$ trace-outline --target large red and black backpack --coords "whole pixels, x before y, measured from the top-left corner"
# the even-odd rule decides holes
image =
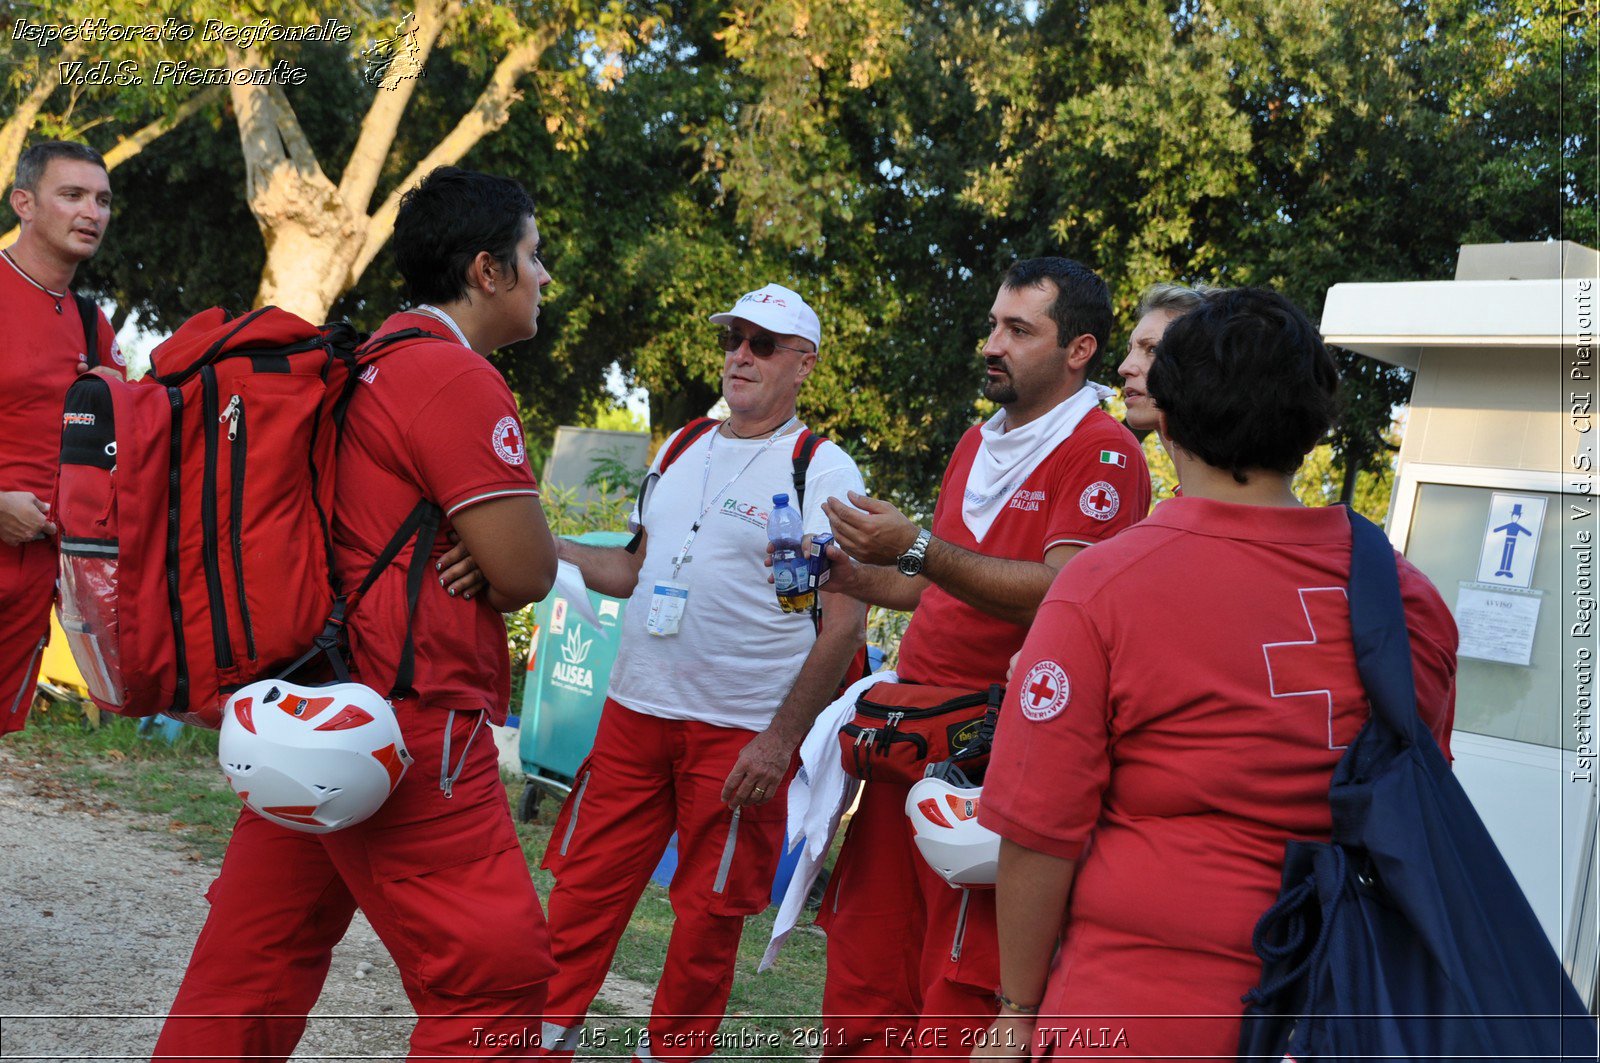
[[[661,457],[660,469],[646,476],[638,497],[638,508],[641,518],[648,493],[671,465],[700,438],[721,425],[722,421],[709,417],[699,417],[689,421],[666,446]],[[792,453],[792,478],[795,496],[795,508],[802,515],[808,470],[815,453],[827,439],[814,433],[808,428],[803,428],[797,436]],[[840,687],[841,691],[865,675],[868,671],[866,645],[863,640],[847,667]],[[821,595],[815,594],[810,612],[814,628],[820,632],[821,620]],[[631,553],[636,552],[644,534],[641,525],[625,548]]]
[[[216,308],[192,317],[153,352],[151,373],[136,382],[89,374],[76,381],[66,396],[55,517],[61,532],[60,621],[94,700],[102,709],[128,716],[167,715],[215,728],[228,693],[303,657],[342,606],[331,561],[334,467],[340,424],[361,364],[415,331],[383,338],[378,349],[358,347],[362,336],[344,322],[317,328],[289,312],[268,306],[236,318]],[[426,513],[407,534],[428,534]]]

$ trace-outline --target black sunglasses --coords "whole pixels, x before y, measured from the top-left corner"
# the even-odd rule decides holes
[[[758,358],[766,358],[771,356],[779,349],[805,354],[810,352],[805,349],[779,344],[769,335],[761,335],[748,337],[733,329],[724,327],[720,332],[719,341],[723,350],[729,353],[736,352],[742,344],[748,343],[751,353]]]

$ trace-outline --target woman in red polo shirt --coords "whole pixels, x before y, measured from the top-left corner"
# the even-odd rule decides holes
[[[1250,937],[1257,920],[1278,895],[1285,840],[1330,836],[1328,789],[1333,768],[1370,711],[1355,665],[1347,598],[1351,530],[1341,507],[1304,508],[1291,489],[1292,475],[1333,422],[1338,379],[1334,364],[1312,324],[1287,299],[1262,289],[1217,293],[1169,326],[1157,350],[1148,385],[1184,491],[1131,530],[1083,552],[1061,570],[1017,659],[978,816],[1003,837],[997,896],[1003,1008],[981,1055],[1036,1056],[1235,1058],[1243,995],[1260,976]],[[1453,712],[1456,628],[1432,583],[1401,558],[1400,583],[1410,632],[1419,712],[1446,751]]]
[[[511,819],[487,722],[503,722],[509,694],[507,643],[501,614],[545,596],[555,578],[555,546],[542,514],[514,397],[486,355],[536,333],[542,288],[551,281],[540,260],[533,201],[515,181],[446,167],[435,171],[401,200],[392,246],[414,308],[389,317],[377,335],[418,328],[427,336],[396,342],[367,368],[346,413],[338,461],[334,560],[345,587],[356,586],[419,500],[430,500],[445,516],[431,555],[437,580],[426,580],[409,626],[415,665],[410,692],[393,702],[414,765],[378,812],[362,823],[328,834],[295,833],[244,810],[209,898],[212,908],[154,1056],[284,1060],[293,1052],[327,973],[332,951],[359,906],[394,957],[417,1018],[410,1058],[523,1055],[536,1040],[552,964],[543,915]],[[350,623],[355,678],[381,691],[394,684],[407,640],[406,573],[412,550],[405,548],[359,603]]]

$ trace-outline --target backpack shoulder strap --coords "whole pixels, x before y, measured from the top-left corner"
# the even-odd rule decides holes
[[[98,322],[99,314],[97,305],[91,298],[83,294],[74,292],[74,300],[77,306],[82,324],[86,346],[85,351],[87,363],[92,370],[100,365],[98,346]]]
[[[685,424],[665,450],[658,473],[664,473],[691,445],[708,432],[721,424],[719,420],[707,416],[693,419]]]
[[[345,628],[364,596],[408,544],[414,547],[406,572],[406,632],[396,677],[388,697],[394,699],[412,694],[415,666],[413,620],[427,568],[443,516],[442,509],[426,499],[421,499],[375,558],[359,588],[352,594],[338,597],[321,633],[303,655],[278,673],[277,678],[287,678],[317,656],[326,656],[336,678],[343,683],[350,679],[345,657],[346,644]]]
[[[640,487],[636,502],[636,507],[641,517],[648,494],[654,483],[691,445],[708,432],[719,426],[723,422],[711,417],[698,417],[686,423],[664,449],[658,470],[652,473],[648,472]],[[624,548],[630,553],[636,553],[643,538],[643,530],[641,525]]]
[[[802,428],[796,440],[793,452],[793,471],[792,475],[796,496],[796,510],[804,516],[804,499],[806,487],[806,479],[811,461],[818,449],[828,439],[813,432],[808,428]]]
[[[375,360],[393,347],[405,342],[425,338],[445,341],[445,337],[421,328],[409,328],[375,337],[369,338],[356,347],[357,362],[363,365]]]

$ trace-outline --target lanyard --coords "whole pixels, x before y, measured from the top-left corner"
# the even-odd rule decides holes
[[[709,472],[716,439],[720,433],[720,429],[713,432],[703,465],[701,501],[702,509],[692,525],[677,555],[671,560],[674,565],[672,579],[676,582],[684,564],[692,560],[689,550],[706,516],[733,484],[793,425],[799,421],[796,414],[779,427],[745,464],[727,480],[709,502],[706,501],[706,493],[709,482]]]
[[[430,304],[422,304],[416,307],[415,311],[427,314],[436,318],[448,326],[462,346],[472,349],[464,333],[449,314]]]

